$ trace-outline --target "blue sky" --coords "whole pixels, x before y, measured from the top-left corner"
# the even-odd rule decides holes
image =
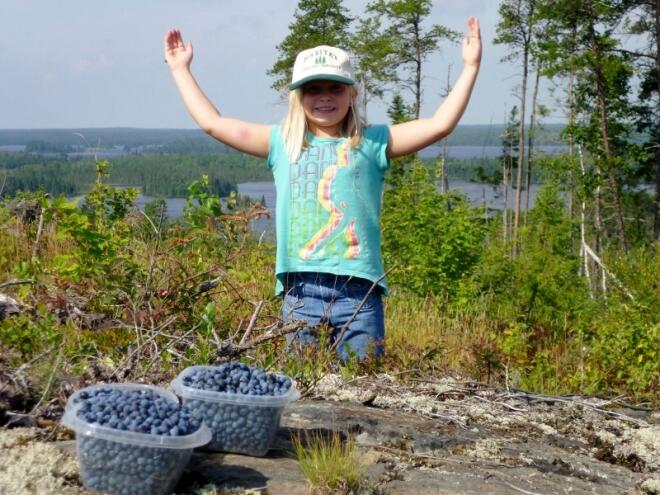
[[[286,110],[266,73],[277,57],[276,45],[286,36],[298,0],[115,0],[102,2],[97,0],[0,0],[0,128],[142,127],[155,128],[194,128],[195,124],[184,109],[163,59],[163,36],[170,27],[179,27],[185,38],[192,40],[195,53],[193,72],[207,94],[224,115],[270,124],[279,121]],[[506,48],[492,45],[497,19],[497,0],[435,0],[430,21],[465,33],[467,17],[475,14],[481,21],[484,44],[484,54],[480,76],[462,124],[502,123],[506,112],[516,101],[512,94],[519,78],[515,67],[500,62]],[[450,63],[454,80],[461,66],[459,45],[447,45],[429,59],[425,67],[423,116],[432,113],[439,103]],[[387,103],[374,102],[369,108],[369,122],[386,122]],[[363,12],[366,1],[345,0],[344,5],[356,16]]]

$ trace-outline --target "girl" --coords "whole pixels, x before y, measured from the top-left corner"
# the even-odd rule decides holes
[[[390,126],[366,126],[356,106],[355,79],[348,55],[337,47],[321,46],[303,51],[296,57],[290,89],[288,114],[282,125],[261,125],[223,116],[208,99],[195,81],[190,70],[193,53],[191,42],[184,44],[179,30],[170,30],[165,37],[165,58],[186,107],[199,126],[212,137],[238,150],[267,159],[267,164],[273,172],[277,194],[276,209],[277,256],[276,261],[276,293],[284,295],[283,320],[305,320],[309,326],[297,335],[297,344],[316,343],[315,328],[322,323],[331,327],[330,341],[343,362],[352,357],[380,356],[383,351],[384,327],[382,296],[387,290],[380,248],[380,218],[383,178],[392,158],[416,152],[448,135],[455,128],[467,105],[480,66],[481,42],[478,20],[472,17],[468,21],[469,33],[462,46],[463,70],[453,89],[432,117]]]

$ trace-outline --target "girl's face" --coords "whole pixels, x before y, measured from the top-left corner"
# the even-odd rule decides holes
[[[322,80],[308,82],[302,86],[302,102],[309,129],[315,135],[321,137],[337,137],[341,136],[342,123],[348,112],[355,95],[355,89],[348,85],[332,81]]]

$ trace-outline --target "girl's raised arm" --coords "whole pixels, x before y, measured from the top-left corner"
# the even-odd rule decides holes
[[[168,65],[186,107],[201,129],[219,141],[243,152],[262,157],[267,157],[269,150],[269,134],[270,126],[246,122],[235,119],[223,117],[202,91],[190,71],[190,66],[193,56],[192,43],[184,44],[180,31],[176,30],[169,30],[165,36],[164,43],[165,47],[165,60]]]
[[[478,20],[472,16],[468,21],[469,33],[463,42],[462,55],[464,66],[462,73],[449,94],[431,118],[421,119],[394,125],[390,127],[390,140],[387,154],[392,158],[415,152],[441,139],[453,131],[464,112],[468,102],[478,73],[481,57],[482,46]]]

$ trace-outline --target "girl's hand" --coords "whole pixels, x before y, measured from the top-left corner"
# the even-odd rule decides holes
[[[193,51],[191,42],[184,44],[183,39],[179,30],[172,29],[167,32],[164,39],[165,51],[165,61],[172,71],[183,68],[189,68],[191,62],[193,57]]]
[[[468,35],[463,41],[462,52],[462,58],[465,65],[470,66],[478,67],[480,64],[482,50],[481,37],[478,18],[473,17],[468,18],[468,26],[469,30]]]

